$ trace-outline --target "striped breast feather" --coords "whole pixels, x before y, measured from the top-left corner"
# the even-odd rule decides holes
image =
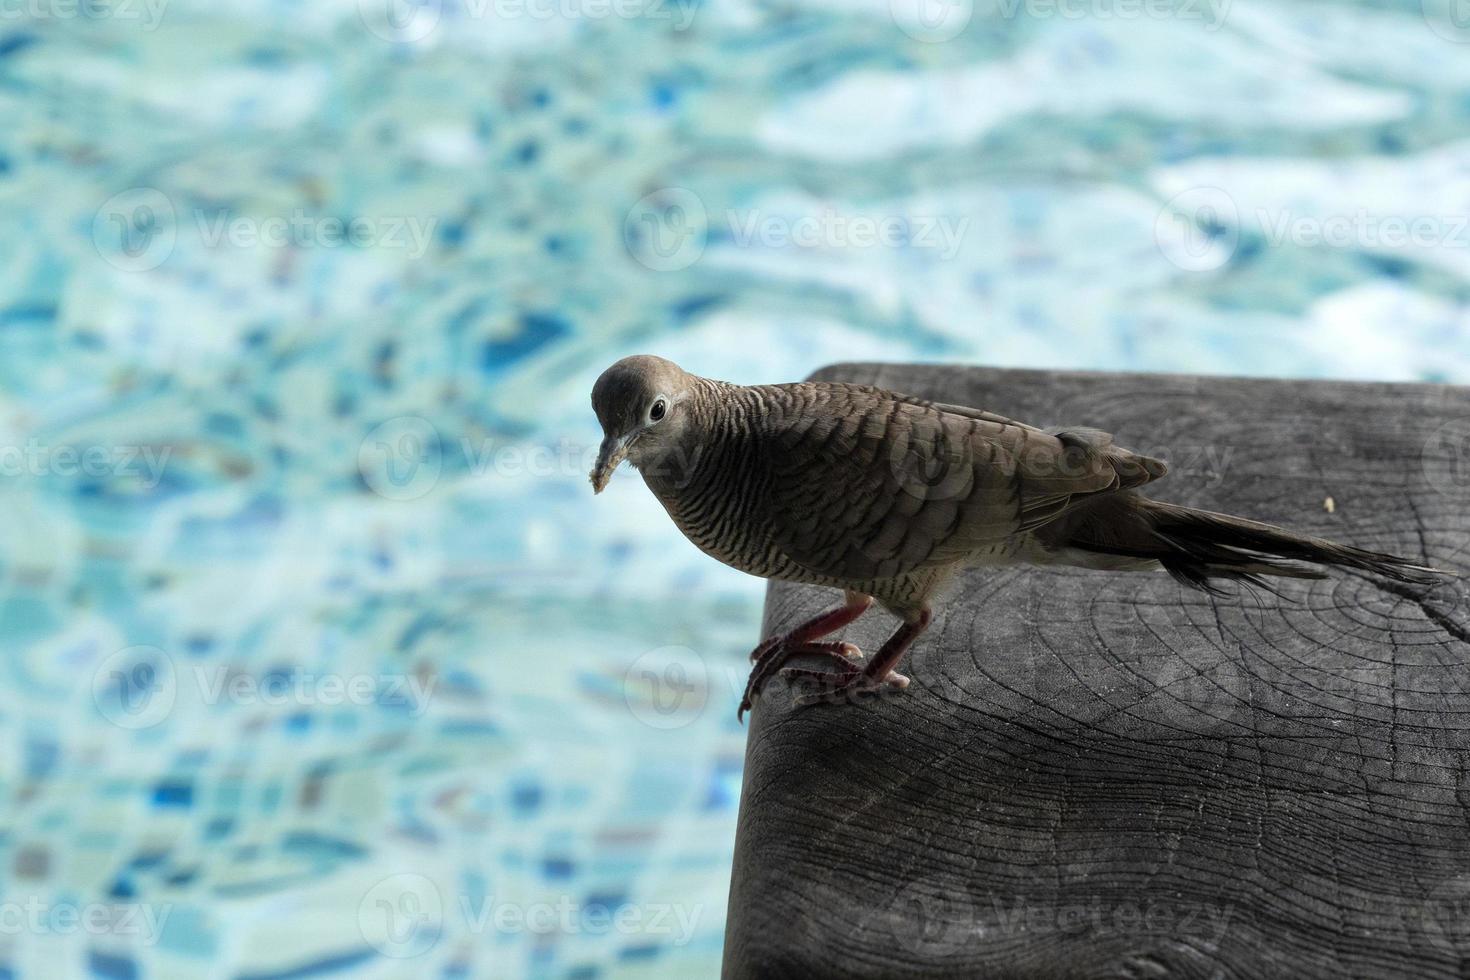
[[[1162,465],[1111,446],[1104,434],[1082,429],[1053,434],[991,414],[936,405],[858,386],[802,384],[761,420],[771,490],[766,506],[778,547],[794,562],[819,575],[854,581],[894,577],[949,563],[1058,518],[1084,496],[1137,485],[1162,474]]]

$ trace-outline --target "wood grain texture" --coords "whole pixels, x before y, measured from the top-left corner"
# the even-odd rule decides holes
[[[751,719],[726,939],[726,977],[1470,977],[1470,609],[1465,578],[1426,591],[1344,571],[1324,581],[1282,581],[1286,599],[1243,591],[1220,601],[1183,589],[1165,575],[1023,568],[964,572],[903,668],[914,680],[908,691],[795,711],[781,681],[770,685]],[[1470,389],[843,364],[816,378],[871,383],[941,401],[974,405],[1039,425],[1090,425],[1114,432],[1120,445],[1169,461],[1171,473],[1148,489],[1151,497],[1267,520],[1343,542],[1465,570],[1470,539]],[[774,585],[767,598],[766,636],[835,603],[833,590]],[[874,611],[840,635],[873,652],[895,622]]]

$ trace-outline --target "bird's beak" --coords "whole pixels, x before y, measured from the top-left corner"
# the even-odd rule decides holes
[[[616,436],[609,435],[602,441],[597,459],[589,477],[595,494],[600,493],[606,486],[616,468],[625,458],[632,435]]]

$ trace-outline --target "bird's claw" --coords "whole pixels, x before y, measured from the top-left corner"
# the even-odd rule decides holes
[[[843,641],[834,641],[788,644],[780,637],[764,642],[752,655],[756,662],[737,710],[737,721],[743,724],[744,714],[751,709],[752,703],[768,679],[791,657],[801,654],[809,654],[827,657],[840,663],[839,674],[860,673],[852,664],[863,661],[863,652],[854,644]]]
[[[885,678],[875,678],[860,670],[821,671],[797,668],[786,668],[779,673],[790,682],[814,682],[820,689],[813,692],[797,695],[793,702],[795,707],[808,707],[816,704],[837,702],[859,695],[889,689],[901,690],[909,685],[909,677],[891,670]]]
[[[751,651],[749,658],[752,663],[757,663],[769,655],[771,651],[781,644],[785,639],[783,636],[777,635],[764,640]]]

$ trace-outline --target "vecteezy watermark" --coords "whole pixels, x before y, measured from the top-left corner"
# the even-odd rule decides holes
[[[1217,731],[1226,737],[1256,731],[1251,726],[1257,702],[1252,696],[1252,679],[1242,655],[1223,644],[1199,642],[1201,627],[1192,620],[1190,609],[1184,605],[1145,603],[1124,605],[1109,625],[1102,628],[1099,638],[1117,652],[1115,675],[1109,686],[1116,703],[1124,703],[1130,717],[1188,731]]]
[[[903,32],[916,40],[927,43],[942,43],[953,39],[963,32],[974,16],[974,0],[889,0],[889,12],[893,21]]]
[[[374,885],[364,896],[359,904],[357,915],[360,932],[366,942],[383,955],[394,958],[411,958],[424,954],[436,946],[444,931],[444,902],[440,891],[431,879],[419,874],[404,873],[388,877]]]
[[[315,215],[297,207],[287,214],[262,217],[230,216],[223,211],[210,215],[198,210],[193,212],[204,246],[213,249],[223,244],[236,249],[296,247],[301,248],[334,248],[346,245],[359,248],[404,249],[411,258],[418,259],[427,250],[437,219],[412,215],[377,217],[356,216],[348,218],[330,215]]]
[[[1366,209],[1334,214],[1297,214],[1285,209],[1258,208],[1244,214],[1229,193],[1218,187],[1195,187],[1172,197],[1155,220],[1155,242],[1168,260],[1185,271],[1212,271],[1225,265],[1234,256],[1243,232],[1249,232],[1270,247],[1289,245],[1308,248],[1321,246],[1373,250],[1444,248],[1463,249],[1470,245],[1470,215],[1456,214],[1403,216],[1375,213]]]
[[[216,704],[321,707],[387,705],[404,707],[410,717],[419,717],[427,710],[437,679],[410,673],[311,672],[294,669],[265,672],[259,675],[218,665],[211,667],[196,664],[184,675],[192,678],[204,704]]]
[[[1425,939],[1439,951],[1462,960],[1470,954],[1470,872],[1444,879],[1429,891],[1420,906],[1417,924],[1419,936],[1411,937]]]
[[[180,208],[162,191],[148,187],[131,189],[112,196],[97,209],[92,222],[92,239],[99,256],[114,266],[128,272],[143,272],[159,267],[172,256],[182,235],[189,231],[204,249],[310,249],[353,248],[404,251],[410,259],[422,258],[430,245],[438,218],[415,215],[321,215],[299,207],[282,214],[258,215],[233,215],[224,209]]]
[[[958,37],[977,16],[983,20],[1047,20],[1051,19],[1104,21],[1173,20],[1202,22],[1208,31],[1218,30],[1227,19],[1231,0],[889,0],[890,17],[900,29],[914,39],[928,43],[941,43]]]
[[[473,897],[461,894],[448,901],[433,880],[421,874],[405,873],[390,876],[375,884],[364,896],[358,907],[359,928],[366,942],[385,956],[404,959],[419,956],[434,948],[447,931],[475,936],[516,934],[578,936],[618,935],[665,939],[672,946],[686,945],[693,937],[704,910],[702,904],[662,903],[581,903],[564,894],[553,901],[511,902],[492,895]]]
[[[699,261],[712,237],[728,240],[740,248],[858,250],[881,248],[930,250],[946,261],[956,255],[970,224],[970,216],[845,212],[830,207],[811,214],[789,214],[757,209],[727,209],[714,220],[700,198],[687,188],[668,187],[644,196],[624,215],[624,244],[630,256],[653,271],[679,271]]]
[[[1195,21],[1202,23],[1207,31],[1219,30],[1228,16],[1232,0],[982,0],[981,11],[991,18],[1012,19],[1020,18],[1101,21],[1131,21],[1152,20]]]
[[[664,646],[645,652],[632,663],[624,674],[623,691],[625,703],[635,718],[652,728],[670,730],[685,727],[701,716],[710,699],[711,675],[703,657],[691,649],[681,646]]]
[[[122,729],[148,729],[164,720],[172,710],[177,696],[177,680],[172,659],[160,648],[149,645],[135,645],[118,651],[106,658],[92,674],[92,694],[94,702],[102,716]]]
[[[1036,938],[1052,935],[1137,935],[1166,936],[1175,941],[1191,938],[1200,940],[1209,947],[1217,946],[1224,938],[1235,912],[1233,904],[1154,900],[1106,899],[1101,896],[1045,903],[1031,903],[1023,896],[1004,896],[992,893],[985,902],[976,903],[982,930],[1011,936],[1024,935]]]
[[[709,216],[702,200],[694,192],[682,187],[665,187],[646,195],[638,200],[625,215],[623,230],[625,247],[630,255],[641,264],[654,271],[675,271],[689,267],[702,256],[709,238]]]
[[[286,666],[253,672],[226,665],[189,664],[181,670],[166,651],[151,645],[133,645],[106,658],[92,674],[92,696],[100,714],[119,727],[133,730],[153,727],[170,716],[182,698],[190,704],[285,707],[385,706],[403,708],[410,717],[419,718],[428,708],[438,679],[412,673],[333,671],[315,671]]]
[[[844,214],[830,207],[815,214],[791,217],[766,214],[754,209],[729,209],[726,216],[732,240],[741,247],[854,249],[899,248],[933,249],[945,260],[953,258],[969,225],[970,216]]]
[[[1448,41],[1463,44],[1470,44],[1470,0],[1421,0],[1421,11],[1427,26],[1438,36]]]
[[[472,934],[525,932],[537,935],[625,935],[670,937],[670,945],[686,945],[692,938],[704,909],[701,904],[665,903],[636,904],[628,902],[613,904],[585,904],[573,901],[569,896],[561,896],[554,902],[517,903],[498,901],[492,895],[474,903],[462,895],[460,902],[460,911]]]
[[[358,471],[365,487],[388,500],[409,501],[423,497],[436,487],[446,467],[471,477],[494,475],[499,477],[568,478],[587,476],[596,462],[599,445],[564,439],[542,443],[505,440],[494,438],[446,440],[432,423],[420,416],[400,416],[376,425],[360,442],[357,458]],[[690,478],[703,454],[698,447],[690,453],[676,448],[664,459],[643,465],[644,472],[661,474],[677,482]]]
[[[177,240],[177,212],[171,200],[158,189],[145,187],[129,189],[112,196],[99,207],[93,217],[92,238],[94,246],[102,257],[117,268],[130,272],[142,272],[157,268],[172,254]]]
[[[358,446],[358,471],[366,486],[378,495],[390,500],[405,501],[417,499],[430,492],[437,483],[443,468],[443,450],[438,431],[428,420],[415,416],[402,416],[385,421],[373,428]]]
[[[901,946],[924,958],[940,959],[972,945],[981,932],[973,896],[948,876],[938,875],[911,880],[899,890],[885,908],[879,910],[873,920],[865,923],[865,931],[881,931],[893,936]]]
[[[52,475],[70,478],[80,476],[95,478],[124,476],[135,478],[141,486],[151,490],[159,484],[173,450],[172,446],[152,446],[50,445],[33,438],[22,445],[0,445],[0,478],[35,477]]]
[[[142,31],[151,31],[158,28],[170,0],[0,0],[0,21],[17,20],[35,21],[104,20],[128,21],[136,22]]]
[[[1426,480],[1435,490],[1448,496],[1462,496],[1470,494],[1470,418],[1461,417],[1442,422],[1426,439],[1420,454],[1421,468]]]
[[[443,23],[489,22],[505,24],[521,21],[539,22],[560,21],[644,20],[664,22],[674,31],[684,31],[689,27],[698,8],[698,0],[358,0],[358,16],[366,29],[382,40],[398,43],[412,43],[428,39]]]
[[[1470,247],[1470,215],[1422,215],[1411,217],[1373,214],[1364,209],[1348,214],[1321,216],[1295,216],[1287,212],[1273,213],[1265,209],[1256,209],[1255,218],[1267,243],[1273,246],[1288,244],[1310,247],[1317,246],[1399,249],[1409,247]]]
[[[861,449],[874,455],[886,452],[889,481],[895,489],[924,501],[949,500],[979,492],[1008,493],[1013,482],[1034,479],[1049,482],[1070,477],[1080,481],[1103,474],[1116,474],[1131,486],[1149,481],[1152,463],[1162,463],[1169,474],[1206,478],[1212,486],[1222,481],[1233,454],[1233,447],[1211,445],[1134,448],[1116,446],[1110,434],[1089,430],[1062,431],[1060,440],[1040,437],[1008,447],[998,442],[940,438],[930,442],[890,442],[889,446],[859,444]]]
[[[940,958],[973,946],[978,940],[993,941],[1006,937],[1042,941],[1075,937],[1154,936],[1178,941],[1190,940],[1212,949],[1222,941],[1235,915],[1234,905],[1160,899],[1059,895],[1048,901],[1034,901],[1023,894],[972,893],[950,875],[938,874],[915,879],[897,892],[889,903],[874,910],[863,924],[867,931],[891,935],[898,944],[922,956]]]
[[[1167,202],[1155,219],[1154,240],[1164,257],[1179,268],[1193,272],[1212,271],[1225,265],[1235,253],[1240,235],[1238,210],[1232,197],[1219,187],[1196,187],[1177,194]]]
[[[11,937],[26,935],[83,935],[95,937],[106,936],[124,938],[137,945],[152,945],[157,943],[173,909],[171,904],[154,905],[128,902],[99,902],[87,903],[49,902],[35,895],[22,901],[0,900],[0,936]]]

